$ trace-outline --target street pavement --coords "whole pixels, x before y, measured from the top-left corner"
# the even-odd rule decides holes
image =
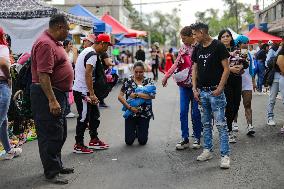
[[[278,100],[275,109],[277,126],[271,128],[265,124],[266,103],[268,96],[253,96],[253,121],[256,131],[255,137],[246,137],[246,123],[242,104],[239,113],[239,122],[240,130],[238,134],[238,143],[231,145],[231,168],[227,170],[220,170],[219,165],[220,159],[217,128],[214,132],[214,158],[206,162],[197,162],[196,158],[203,150],[188,149],[183,151],[175,151],[175,145],[180,140],[179,107],[178,86],[170,79],[168,87],[164,88],[157,82],[158,92],[153,106],[155,117],[150,123],[149,140],[147,146],[139,146],[137,142],[132,146],[126,146],[124,142],[124,120],[122,116],[121,105],[116,98],[120,88],[116,86],[105,102],[111,106],[106,109],[101,109],[101,125],[99,129],[100,138],[110,144],[110,149],[102,151],[96,151],[92,154],[76,154],[72,153],[74,142],[76,119],[68,119],[68,137],[63,149],[63,161],[66,167],[75,167],[75,173],[67,176],[70,181],[68,185],[60,186],[50,184],[44,181],[43,171],[39,156],[37,142],[35,141],[24,144],[22,156],[9,161],[0,161],[0,189],[28,189],[32,188],[41,189],[57,188],[80,189],[186,189],[212,189],[231,188],[284,189],[284,136],[279,133],[280,128],[284,123],[283,104]],[[86,131],[86,144],[89,140],[88,131]]]

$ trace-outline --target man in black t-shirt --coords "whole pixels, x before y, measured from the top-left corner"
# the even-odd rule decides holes
[[[194,62],[192,76],[194,97],[201,103],[203,110],[202,116],[204,137],[204,150],[202,154],[197,157],[197,161],[205,161],[212,158],[212,150],[213,146],[212,141],[212,114],[219,132],[220,147],[221,155],[221,161],[220,168],[230,168],[230,162],[229,153],[230,151],[228,138],[227,125],[225,117],[225,113],[226,99],[224,93],[224,87],[230,73],[228,60],[229,54],[225,46],[220,42],[211,38],[208,33],[208,25],[201,23],[196,23],[191,26],[194,39],[199,43],[194,50],[192,56],[192,61]]]
[[[142,48],[142,46],[139,46],[139,50],[137,50],[135,57],[137,61],[142,60],[140,61],[145,62],[145,52]]]

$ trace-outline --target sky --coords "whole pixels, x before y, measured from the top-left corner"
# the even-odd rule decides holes
[[[143,13],[149,13],[158,10],[164,13],[171,12],[172,8],[177,8],[180,10],[178,14],[181,19],[181,25],[183,26],[190,25],[190,24],[195,22],[195,13],[199,11],[204,11],[209,8],[218,9],[220,14],[224,11],[225,8],[224,3],[222,0],[188,0],[188,1],[173,3],[162,4],[158,4],[142,5],[140,8],[140,5],[135,6],[135,7],[140,13],[140,9],[141,7]],[[167,0],[131,0],[133,4],[142,3],[154,2],[169,1]],[[256,0],[237,0],[240,2],[253,5],[256,3]],[[268,4],[270,0],[264,0],[266,6]],[[260,0],[260,7],[262,7],[262,4],[263,0]]]

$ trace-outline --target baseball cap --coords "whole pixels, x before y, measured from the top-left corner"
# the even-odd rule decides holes
[[[83,39],[86,40],[87,40],[93,43],[95,43],[96,37],[94,34],[90,34],[85,38]]]
[[[2,27],[0,27],[0,35],[4,35],[5,33]]]
[[[235,40],[235,43],[236,45],[241,44],[245,44],[249,43],[249,38],[248,37],[243,35],[239,35]]]
[[[8,44],[5,38],[5,33],[2,27],[0,27],[0,45],[8,45]]]
[[[158,42],[155,42],[153,45],[157,47],[158,49],[159,47],[160,46]]]
[[[105,34],[99,34],[96,39],[96,42],[102,42],[110,44],[109,45],[109,46],[113,46],[111,43],[111,39],[109,35]]]

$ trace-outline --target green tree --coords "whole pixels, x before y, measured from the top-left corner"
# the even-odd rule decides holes
[[[152,13],[148,14],[144,14],[140,15],[136,9],[133,6],[130,0],[125,0],[124,2],[124,6],[128,9],[130,13],[129,17],[132,21],[132,23],[131,27],[135,29],[147,31],[150,35],[151,41],[154,42],[158,42],[161,44],[165,44],[166,41],[169,41],[170,45],[177,46],[179,40],[177,40],[177,35],[180,29],[180,19],[177,14],[177,9],[173,9],[171,13],[168,13],[164,14],[159,11],[156,11]],[[148,41],[147,37],[145,40]]]
[[[195,15],[197,21],[205,22],[205,23],[209,24],[210,28],[210,34],[214,36],[218,34],[218,33],[221,29],[230,27],[231,28],[237,32],[239,32],[242,28],[251,23],[253,23],[254,19],[254,15],[249,5],[241,3],[236,0],[223,0],[227,9],[226,9],[221,17],[218,17],[218,10],[214,9],[208,9],[203,12],[197,12]]]

